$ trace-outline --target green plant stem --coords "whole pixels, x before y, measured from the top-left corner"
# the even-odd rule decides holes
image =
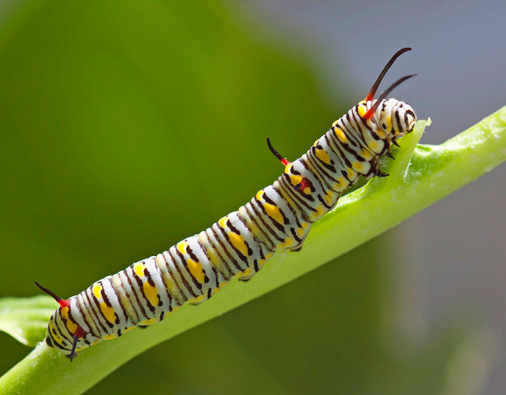
[[[42,393],[61,394],[82,393],[127,361],[149,348],[161,342],[256,298],[308,272],[374,237],[501,164],[506,159],[506,106],[478,124],[440,146],[421,146],[415,147],[426,125],[425,121],[418,122],[413,133],[403,138],[401,142],[402,148],[393,153],[398,159],[388,168],[391,176],[384,179],[374,179],[362,188],[344,197],[337,208],[326,216],[314,226],[301,252],[277,254],[250,282],[245,284],[234,281],[207,302],[197,307],[185,306],[171,315],[163,322],[143,331],[135,330],[113,341],[105,341],[89,349],[82,351],[73,364],[61,353],[41,343],[24,359],[15,366],[0,379],[0,393]]]

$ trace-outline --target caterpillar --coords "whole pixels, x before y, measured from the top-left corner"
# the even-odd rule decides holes
[[[283,174],[272,184],[260,190],[248,203],[224,217],[207,229],[178,243],[162,253],[135,263],[124,270],[96,282],[84,291],[67,299],[62,299],[36,282],[37,286],[56,300],[59,306],[50,319],[45,340],[48,346],[65,352],[72,362],[79,351],[106,339],[113,339],[136,327],[144,328],[164,319],[166,315],[186,303],[198,304],[210,298],[234,277],[247,282],[277,252],[283,250],[299,251],[313,223],[332,209],[343,192],[361,177],[388,176],[378,167],[381,156],[391,156],[389,147],[401,136],[412,131],[416,121],[416,115],[412,107],[401,101],[387,97],[394,88],[416,74],[401,77],[375,100],[374,96],[385,74],[397,58],[412,48],[403,48],[396,53],[385,66],[365,98],[332,124],[331,128],[300,158],[291,162],[277,152],[267,138],[268,148],[285,168]]]

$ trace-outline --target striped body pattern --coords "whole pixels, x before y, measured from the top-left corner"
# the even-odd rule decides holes
[[[285,167],[283,174],[272,184],[260,190],[248,203],[224,217],[207,229],[178,243],[160,254],[137,262],[120,272],[96,282],[76,296],[63,300],[39,285],[41,289],[53,296],[61,304],[50,319],[46,340],[47,345],[63,350],[72,360],[78,351],[95,344],[102,340],[115,338],[135,327],[145,327],[164,319],[166,315],[185,303],[198,304],[210,298],[231,279],[248,280],[279,250],[300,250],[313,223],[333,208],[344,191],[361,177],[369,178],[386,175],[379,169],[379,158],[388,154],[390,147],[399,137],[413,129],[416,119],[413,109],[405,103],[392,98],[381,97],[377,100],[372,99],[379,82],[377,81],[367,98],[356,105],[334,123],[328,131],[301,157],[293,162],[289,162],[274,150],[268,140],[269,148]],[[402,53],[410,49],[405,48],[395,55],[385,69]]]

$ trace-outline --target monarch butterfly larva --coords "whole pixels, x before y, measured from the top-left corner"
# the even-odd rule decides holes
[[[77,352],[102,340],[115,338],[135,326],[145,327],[163,319],[168,312],[185,303],[197,304],[208,299],[234,276],[244,281],[250,279],[276,251],[287,249],[295,251],[300,249],[313,223],[334,207],[342,193],[360,177],[387,176],[379,168],[379,158],[385,155],[390,156],[389,150],[399,137],[413,130],[416,120],[415,112],[408,104],[386,96],[398,85],[415,75],[405,76],[394,83],[375,101],[374,96],[382,79],[395,60],[411,48],[403,48],[394,55],[381,72],[367,96],[333,124],[329,131],[314,143],[308,152],[294,162],[290,162],[276,151],[267,138],[268,147],[285,167],[284,173],[272,184],[259,191],[248,203],[224,217],[203,232],[183,240],[161,254],[135,263],[121,272],[98,281],[81,293],[65,300],[36,283],[45,292],[52,296],[60,305],[49,321],[46,342],[49,347],[55,347],[66,352],[72,362]]]

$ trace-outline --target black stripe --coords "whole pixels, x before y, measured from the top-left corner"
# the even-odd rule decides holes
[[[283,174],[282,183],[285,187],[286,188],[282,190],[287,194],[289,194],[291,198],[299,203],[301,207],[301,210],[304,216],[304,212],[303,210],[304,208],[311,211],[315,212],[316,210],[304,200],[291,184],[290,178],[287,174]],[[311,201],[315,201],[314,200],[311,196]],[[307,196],[305,196],[306,198],[307,200]]]
[[[209,265],[214,275],[215,279],[215,287],[216,289],[219,285],[219,275],[217,270],[214,266],[208,253],[207,250],[200,240],[199,236],[198,238],[197,236],[197,242],[201,250],[204,254],[209,263]],[[206,236],[207,238],[207,233]]]
[[[245,205],[246,210],[250,220],[254,223],[264,237],[263,243],[269,250],[274,248],[275,244],[271,237],[267,234],[270,233],[273,237],[277,237],[276,232],[273,235],[273,230],[268,227],[264,220],[256,210],[255,205],[257,204],[253,201],[257,198],[253,198],[252,200]]]
[[[107,334],[108,332],[108,328],[103,324],[101,318],[100,320],[101,313],[100,306],[97,306],[93,295],[92,286],[90,287],[83,293],[86,297],[88,304],[88,308],[92,310],[93,314],[89,314],[95,319],[97,323],[97,327],[100,327],[103,333]],[[91,293],[91,298],[90,296]]]
[[[311,167],[312,173],[316,175],[319,182],[323,191],[330,188],[329,180],[334,180],[333,174],[329,174],[325,169],[320,166],[320,161],[312,151],[311,155],[307,155],[307,159],[308,165]],[[332,171],[335,175],[336,169],[332,165]]]
[[[141,315],[139,316],[139,320],[138,322],[142,320],[147,318],[147,313],[144,307],[139,298],[139,297],[138,293],[133,285],[131,275],[130,277],[129,272],[133,273],[135,276],[133,265],[129,266],[124,272],[125,276],[126,277],[131,290],[131,294],[135,297],[135,300],[136,304],[141,311]]]
[[[213,242],[212,239],[209,234],[207,234],[208,231],[215,235],[214,229],[210,228],[209,227],[206,231],[206,235],[208,239],[210,248],[212,248],[217,254],[220,259],[221,262],[227,271],[227,273],[223,272],[220,269],[220,272],[224,278],[225,281],[229,281],[233,273],[232,274],[232,270],[230,267],[227,263],[222,253],[221,252]],[[219,270],[220,265],[216,268]]]
[[[257,236],[248,225],[245,218],[243,218],[243,214],[241,214],[238,210],[237,212],[237,216],[239,220],[246,229],[249,234],[253,239],[254,242],[253,245],[258,250],[260,250],[263,245],[266,249],[267,248],[266,243],[258,237]],[[248,247],[251,252],[251,254],[249,251],[249,255],[250,255],[254,254],[248,243]],[[255,224],[256,227],[263,233],[264,233],[262,229],[261,229]],[[246,206],[242,206],[246,212],[247,210]]]
[[[54,328],[55,332],[57,329],[57,334],[58,334],[60,338],[69,342],[72,343],[73,339],[72,335],[66,326],[64,321],[62,317],[60,312],[59,314],[57,314],[54,320],[55,325]],[[62,331],[62,327],[64,328]]]
[[[219,228],[224,238],[228,244],[236,254],[242,262],[243,261],[248,266],[248,256],[244,256],[232,243],[228,235],[224,229],[220,226],[219,227]],[[252,252],[248,245],[247,244],[246,240],[244,240],[248,249],[248,252]],[[238,234],[242,237],[240,233]],[[242,265],[241,268],[242,270]]]
[[[130,320],[134,323],[139,322],[142,318],[135,307],[134,302],[132,299],[132,295],[128,292],[126,290],[127,288],[124,283],[123,276],[127,279],[129,285],[132,287],[131,282],[127,274],[127,270],[126,269],[118,273],[119,278],[121,282],[121,287],[124,291],[125,297],[127,298],[130,305],[131,309],[135,315],[135,317],[130,317],[129,315]],[[137,304],[141,303],[137,299]]]
[[[278,207],[279,210],[283,219],[283,223],[284,225],[288,225],[290,223],[282,210],[281,207],[279,207],[277,203],[276,203],[268,196],[266,191],[264,189],[263,197],[266,202],[271,205],[274,206]]]
[[[83,319],[83,320],[89,329],[89,333],[94,337],[99,338],[102,336],[94,331],[94,326],[96,329],[96,325],[91,325],[90,321],[88,321],[89,315],[89,313],[86,308],[83,307],[79,298],[79,294],[76,298],[77,307]]]
[[[215,239],[222,248],[227,256],[228,256],[230,260],[237,270],[242,271],[244,270],[239,264],[236,259],[232,257],[232,255],[218,235],[214,227],[218,228],[222,236],[228,239],[224,230],[219,224],[215,223],[212,228]],[[225,259],[224,262],[228,267],[228,263]],[[233,269],[229,267],[229,268],[233,274]],[[230,241],[228,241],[229,246],[230,245]]]
[[[117,313],[113,307],[105,291],[105,287],[103,283],[103,281],[108,281],[108,278],[104,278],[101,283],[102,287],[101,294],[104,301],[107,306],[113,309],[116,318],[115,323],[116,325],[119,324],[119,317]]]
[[[184,268],[184,269],[189,276],[193,284],[197,289],[196,293],[202,289],[202,284],[200,284],[196,278],[195,278],[191,272],[188,267],[187,261],[184,255],[180,252],[178,248],[177,247],[175,248],[177,256],[181,261],[181,266],[177,265],[177,269],[182,273],[181,267]],[[184,283],[191,287],[190,283]],[[191,289],[191,290],[193,294],[193,289]],[[188,248],[187,251],[188,253]]]
[[[163,304],[162,299],[157,286],[156,285],[151,275],[147,266],[145,263],[144,274],[147,278],[148,283],[154,288],[157,290],[157,294],[158,302],[157,306],[152,306],[155,307],[161,307]],[[151,305],[151,302],[148,298],[148,301]],[[159,267],[156,265],[155,263],[155,267]],[[143,294],[144,292],[144,286],[143,288]],[[154,273],[157,274],[159,273]]]
[[[175,250],[177,255],[178,253],[179,255],[179,251],[177,251],[177,247],[173,246],[168,251],[168,253],[173,260],[174,264],[174,266],[180,277],[186,290],[192,297],[196,297],[197,296],[184,276],[176,258],[173,253],[173,250]],[[183,262],[186,263],[184,260],[184,256],[183,258]]]
[[[70,349],[61,344],[54,339],[53,334],[48,331],[48,334],[46,338],[46,344],[47,342],[47,338],[50,338],[52,343],[53,343],[53,347],[55,346],[61,350],[70,351]]]
[[[79,302],[81,307],[81,311],[84,317],[88,317],[98,332],[96,337],[101,338],[105,332],[106,334],[107,330],[100,320],[97,316],[97,314],[94,309],[91,301],[88,294],[89,289],[87,289],[80,294],[84,302]]]
[[[164,264],[165,262],[165,268],[168,265],[163,254],[158,254],[156,258],[155,256],[155,260],[156,266],[157,266],[160,273],[160,280],[163,286],[164,286],[168,301],[168,307],[169,309],[172,303],[173,297],[169,290],[168,286],[165,281],[165,277],[163,272],[162,271],[163,269],[159,267],[157,259],[159,255],[162,257]]]
[[[264,215],[270,222],[276,228],[283,234],[285,233],[284,228],[284,226],[280,224],[274,219],[268,215],[263,204],[259,200],[255,198],[254,200],[256,204],[255,210],[256,209],[257,209],[261,211]],[[274,230],[274,229],[267,224],[264,218],[264,217],[259,215],[259,217],[262,222],[267,228],[267,229],[271,231],[275,238],[281,241],[283,240],[282,238],[278,237],[277,233]]]
[[[175,300],[179,303],[182,304],[186,301],[186,296],[183,289],[184,285],[185,284],[181,285],[180,282],[175,274],[173,269],[176,267],[176,263],[171,253],[170,254],[170,250],[171,249],[167,250],[162,253],[167,264],[167,271],[170,278],[174,280],[174,282],[177,287],[179,291],[177,295],[178,296],[174,295]],[[172,266],[172,268],[170,264],[167,260],[165,256],[165,254],[167,254],[171,260]],[[179,295],[182,299],[183,300],[178,300],[177,298]]]
[[[88,289],[91,295],[91,300],[90,307],[91,305],[95,312],[95,315],[103,325],[104,322],[106,326],[102,325],[104,327],[104,331],[105,333],[109,333],[109,329],[106,327],[113,328],[114,325],[109,322],[105,317],[100,307],[100,303],[96,297],[95,296],[91,287]],[[101,285],[100,281],[97,283]],[[102,318],[103,322],[99,319]]]

